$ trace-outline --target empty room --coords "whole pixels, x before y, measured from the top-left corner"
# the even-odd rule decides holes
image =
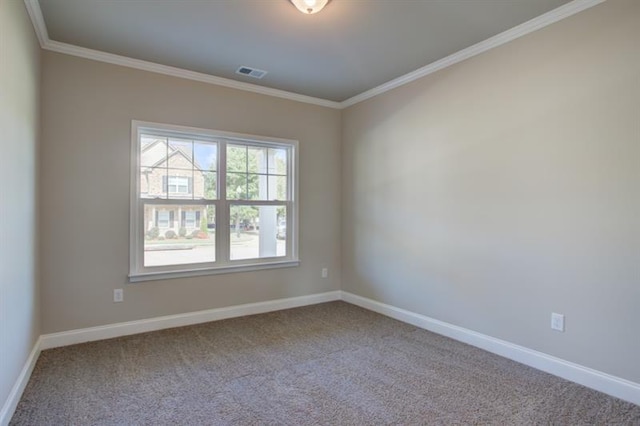
[[[0,0],[0,425],[280,425],[479,424],[640,425],[640,0]]]

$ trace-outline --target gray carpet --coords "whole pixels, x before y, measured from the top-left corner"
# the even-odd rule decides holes
[[[236,425],[277,424],[297,425],[426,424],[629,424],[640,425],[640,407],[622,401],[447,338],[416,328],[342,302],[324,304],[54,349],[42,352],[12,421],[12,425]]]

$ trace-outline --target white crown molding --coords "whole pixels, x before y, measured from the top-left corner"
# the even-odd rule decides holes
[[[409,73],[341,102],[341,108],[346,108],[431,74],[494,48],[502,45],[573,15],[599,4],[607,0],[575,0],[492,37],[455,53]]]
[[[229,79],[169,66],[127,57],[81,47],[65,43],[50,40],[45,43],[44,49],[51,51],[98,61],[181,78],[266,95],[326,107],[338,109],[341,107],[340,103],[332,101],[294,93]]]
[[[341,291],[341,300],[418,327],[479,348],[498,355],[579,384],[635,404],[640,405],[640,384],[571,362],[531,349],[432,318],[344,291]]]
[[[46,26],[38,0],[24,0],[25,5],[26,9],[34,27],[40,46],[44,49],[49,39],[48,31]]]
[[[42,49],[93,60],[127,67],[186,79],[250,92],[336,109],[341,109],[341,104],[337,102],[266,87],[258,85],[215,76],[207,74],[155,63],[77,46],[52,40],[49,37],[47,29],[38,0],[24,0],[26,8],[30,17]]]
[[[511,41],[599,4],[607,0],[575,0],[506,31],[430,64],[341,102],[337,102],[224,78],[202,73],[113,54],[50,40],[38,0],[24,0],[27,9],[42,48],[51,51],[132,68],[251,92],[336,109],[343,109],[406,84]]]

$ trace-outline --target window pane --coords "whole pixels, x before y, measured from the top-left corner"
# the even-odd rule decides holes
[[[246,146],[238,145],[227,145],[227,171],[232,172],[236,172],[247,173],[247,150]]]
[[[218,169],[217,164],[218,159],[217,154],[217,143],[194,142],[195,167],[196,169],[214,171]]]
[[[266,200],[266,178],[265,180],[266,175],[249,174],[247,177],[248,185],[248,199],[253,200]],[[259,184],[263,181],[262,185]]]
[[[252,175],[254,180],[256,183],[256,187],[257,191],[253,195],[251,199],[262,200],[268,200],[268,175]]]
[[[175,205],[154,205],[144,204],[144,267],[211,262],[215,261],[215,206]]]
[[[269,149],[269,174],[274,174],[287,175],[287,149]]]
[[[167,193],[169,199],[193,199],[193,182],[194,172],[193,170],[173,169],[169,169],[167,178],[163,188]],[[198,171],[198,177],[202,180],[201,172]]]
[[[282,206],[242,206],[232,205],[230,209],[230,259],[235,260],[264,258],[286,256],[286,235],[287,231],[286,208]]]
[[[287,180],[286,176],[268,176],[269,187],[269,200],[279,200],[283,201],[287,200]]]
[[[187,229],[192,229],[196,228],[196,212],[191,210],[187,210],[189,211],[185,211],[184,220],[182,224],[182,226],[186,228]]]
[[[140,163],[142,167],[159,167],[163,166],[166,167],[167,147],[167,140],[166,138],[149,135],[140,135]]]
[[[243,173],[227,173],[227,198],[232,200],[247,199],[247,175]]]
[[[194,199],[217,199],[217,172],[199,172],[197,169],[194,173]]]
[[[191,140],[170,138],[169,140],[168,161],[168,168],[181,169],[186,169],[191,170],[193,167],[193,148]]]
[[[156,199],[159,198],[167,198],[167,171],[163,168],[141,168],[140,179],[140,198],[147,198]]]
[[[248,173],[267,173],[267,148],[253,147],[248,147]]]

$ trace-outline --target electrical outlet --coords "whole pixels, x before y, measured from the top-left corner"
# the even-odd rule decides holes
[[[556,313],[552,313],[551,318],[551,327],[552,329],[557,331],[564,332],[564,315]]]
[[[114,289],[113,296],[113,301],[116,302],[123,302],[123,289]]]
[[[328,268],[322,268],[321,273],[322,278],[328,278]]]

